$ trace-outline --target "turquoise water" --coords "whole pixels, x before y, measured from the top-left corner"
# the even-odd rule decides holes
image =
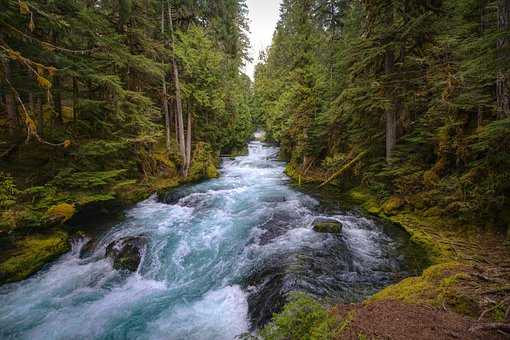
[[[257,141],[249,143],[249,155],[223,161],[220,178],[181,188],[171,193],[162,202],[153,197],[129,210],[125,219],[99,238],[91,254],[80,257],[80,251],[88,239],[76,239],[73,244],[73,250],[44,270],[25,281],[0,287],[0,339],[233,339],[241,333],[252,331],[267,321],[272,312],[279,309],[290,291],[301,290],[332,301],[341,302],[356,301],[409,273],[408,259],[402,253],[408,242],[405,235],[353,212],[323,206],[318,199],[292,188],[283,172],[284,164],[276,160],[277,148]],[[150,241],[137,272],[131,274],[113,269],[110,260],[105,258],[105,249],[108,244],[123,237],[144,235]],[[319,217],[334,219],[344,224],[342,235],[320,234],[312,230],[312,222]]]

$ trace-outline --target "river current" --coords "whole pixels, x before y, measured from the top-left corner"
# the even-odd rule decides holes
[[[28,280],[0,287],[0,339],[234,339],[240,334],[252,331],[266,323],[274,312],[281,308],[290,291],[305,291],[327,302],[354,302],[413,272],[412,262],[406,254],[409,244],[406,235],[397,229],[330,202],[324,204],[321,199],[294,188],[283,172],[285,163],[277,161],[278,148],[258,141],[249,143],[249,154],[234,159],[224,158],[220,178],[183,187],[168,193],[164,199],[151,198],[128,210],[124,219],[98,237],[92,249],[84,257],[82,249],[88,239],[84,238],[74,240],[72,250]],[[105,257],[105,249],[110,242],[129,236],[144,236],[149,242],[136,274],[114,270],[111,261]],[[326,218],[343,223],[342,234],[318,234],[312,228],[314,221]]]

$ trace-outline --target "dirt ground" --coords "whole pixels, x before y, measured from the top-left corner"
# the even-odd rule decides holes
[[[440,310],[424,305],[413,305],[393,300],[385,300],[366,304],[338,305],[332,311],[338,320],[343,320],[342,326],[336,335],[338,339],[346,340],[351,339],[356,340],[365,339],[369,340],[376,339],[407,340],[431,340],[456,339],[467,340],[490,339],[510,339],[510,335],[497,330],[485,331],[471,329],[479,325],[478,321],[451,312]]]

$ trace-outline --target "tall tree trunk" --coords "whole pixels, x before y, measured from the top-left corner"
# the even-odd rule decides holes
[[[185,174],[186,178],[188,176],[191,163],[191,151],[192,131],[192,116],[191,111],[189,111],[187,117],[187,126],[186,147],[186,159]]]
[[[165,117],[166,142],[167,151],[170,151],[171,140],[170,137],[170,118],[169,114],[168,95],[166,81],[166,76],[165,71],[163,71],[162,82],[162,104]],[[161,4],[161,30],[163,37],[165,34],[165,7],[163,1]],[[165,36],[165,47],[168,47],[168,40]],[[165,65],[162,59],[163,70]]]
[[[480,0],[480,37],[481,39],[484,35],[486,26],[486,12],[487,0]],[[480,128],[482,124],[483,120],[483,111],[481,103],[480,105],[479,103],[478,107],[476,119],[477,119],[477,128]]]
[[[497,114],[498,118],[510,117],[510,95],[509,82],[507,78],[507,75],[510,62],[510,54],[508,50],[510,47],[510,38],[508,37],[510,25],[509,26],[510,16],[510,0],[498,0],[498,32],[505,34],[505,35],[497,39],[497,46],[498,68],[496,84],[497,108]]]
[[[386,158],[387,162],[390,162],[392,156],[393,150],[396,144],[397,136],[397,105],[396,100],[392,98],[392,103],[391,107],[387,109],[385,114],[386,126]],[[388,77],[393,72],[394,62],[394,56],[393,51],[387,50],[385,57],[385,72]],[[393,97],[394,93],[389,96]]]
[[[79,90],[79,86],[78,81],[76,76],[72,77],[73,83],[73,123],[76,123],[78,114],[78,104]]]
[[[172,107],[174,122],[175,129],[175,133],[176,143],[179,144],[179,127],[178,118],[176,112],[176,105],[173,105]],[[173,102],[172,104],[174,104]]]
[[[5,92],[5,102],[8,120],[9,128],[9,132],[12,137],[16,137],[18,130],[19,125],[18,124],[18,119],[16,109],[15,96],[11,88],[12,84],[10,61],[5,59],[2,60],[4,70],[5,82],[4,86]]]
[[[175,90],[176,108],[176,112],[178,124],[178,134],[179,146],[181,154],[183,160],[183,164],[187,164],[187,156],[185,143],[184,128],[183,115],[181,93],[180,87],[179,76],[177,65],[175,57],[175,40],[173,27],[173,23],[170,4],[168,2],[168,13],[170,25],[172,44],[172,52],[173,50],[172,62],[173,74]],[[185,173],[185,166],[184,171]]]

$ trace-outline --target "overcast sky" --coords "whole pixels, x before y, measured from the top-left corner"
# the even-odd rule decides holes
[[[279,15],[279,9],[281,0],[247,0],[249,11],[250,36],[251,46],[250,55],[253,59],[252,63],[247,64],[246,69],[246,73],[253,79],[254,68],[258,60],[259,52],[271,44],[272,37]]]

